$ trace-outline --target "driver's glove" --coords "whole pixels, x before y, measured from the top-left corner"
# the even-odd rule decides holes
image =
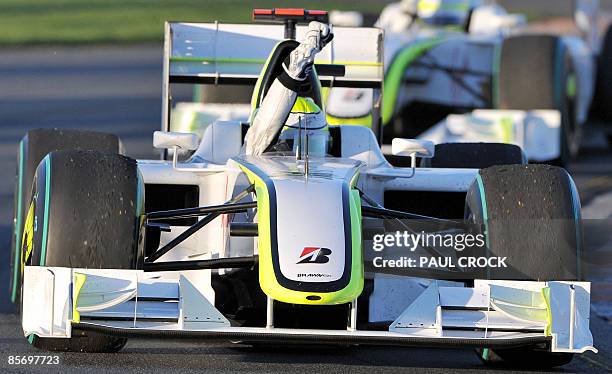
[[[322,50],[333,38],[333,36],[328,25],[315,21],[309,22],[308,30],[304,38],[298,47],[292,51],[288,58],[283,62],[283,67],[288,76],[293,80],[302,81],[307,77],[314,62],[316,54]]]

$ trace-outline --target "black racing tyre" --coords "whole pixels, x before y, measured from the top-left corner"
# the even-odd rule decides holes
[[[435,145],[435,150],[434,157],[429,159],[425,158],[421,160],[421,167],[444,168],[478,168],[480,169],[496,165],[525,164],[527,163],[526,157],[520,147],[511,144],[495,143],[443,143]]]
[[[489,270],[488,277],[495,279],[536,280],[542,281],[555,280],[580,280],[581,272],[580,256],[582,249],[582,231],[579,198],[573,180],[563,168],[547,165],[505,165],[481,169],[477,177],[468,190],[466,197],[466,218],[484,231],[490,255],[507,257],[508,269]]]
[[[11,251],[9,293],[14,304],[20,305],[21,277],[21,272],[15,270],[19,268],[20,259],[16,256],[20,253],[15,248],[21,248],[21,242],[24,222],[31,191],[33,178],[37,167],[42,159],[50,152],[62,150],[88,150],[112,153],[121,153],[121,144],[117,136],[98,132],[75,130],[47,129],[35,129],[30,131],[20,140],[17,158],[17,170],[15,179],[14,216],[14,224],[11,242]]]
[[[58,151],[48,154],[39,164],[34,177],[32,196],[24,229],[24,242],[23,255],[27,265],[53,266],[83,268],[135,269],[142,261],[142,249],[140,237],[142,230],[142,215],[144,211],[144,187],[135,160],[121,155],[91,151]],[[55,351],[116,352],[124,346],[126,339],[113,337],[97,333],[74,331],[71,339],[49,339],[30,335],[29,340],[31,344],[40,349]]]
[[[608,121],[612,121],[612,36],[612,23],[608,28],[602,42],[601,50],[597,64],[597,75],[594,99],[593,102],[593,108],[596,115],[603,120]]]
[[[482,169],[468,191],[466,198],[466,217],[468,221],[481,229],[480,233],[484,233],[489,251],[472,253],[476,255],[507,257],[509,269],[487,269],[473,276],[481,278],[531,280],[581,280],[581,267],[582,233],[579,198],[574,184],[568,173],[562,168],[546,165],[507,165]],[[477,351],[480,358],[487,364],[520,367],[554,367],[569,363],[574,355],[563,353],[552,353],[545,347],[522,347],[509,349],[486,349]]]
[[[581,133],[576,114],[576,93],[577,85],[575,71],[571,59],[561,39],[552,35],[518,35],[509,37],[503,41],[499,57],[498,73],[494,82],[494,92],[497,96],[494,101],[498,109],[515,110],[539,110],[550,109],[559,110],[561,114],[560,156],[556,159],[547,161],[552,164],[565,167],[573,157],[577,155]]]

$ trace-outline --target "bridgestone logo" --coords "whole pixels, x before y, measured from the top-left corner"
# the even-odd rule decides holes
[[[317,247],[304,247],[299,257],[300,259],[296,264],[302,264],[307,263],[314,264],[312,263],[323,264],[329,262],[329,256],[333,252],[329,248]]]

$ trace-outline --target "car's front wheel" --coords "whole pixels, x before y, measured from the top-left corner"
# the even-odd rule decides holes
[[[572,179],[564,169],[547,165],[504,165],[482,169],[468,191],[466,199],[466,219],[480,229],[485,238],[487,246],[485,256],[507,257],[508,268],[486,269],[476,276],[480,278],[547,281],[581,280],[582,231],[579,198]],[[540,368],[560,366],[570,362],[572,358],[572,353],[553,353],[545,346],[505,349],[485,349],[477,351],[481,360],[488,364],[501,364],[507,366]]]
[[[59,151],[48,154],[40,163],[35,173],[32,192],[24,227],[22,254],[24,265],[85,268],[135,269],[142,253],[139,243],[144,205],[143,184],[135,160],[116,154],[87,151]],[[37,348],[55,351],[112,352],[120,350],[126,344],[126,339],[88,332],[73,331],[73,337],[69,339],[53,338],[43,338],[33,335],[28,336],[29,342]],[[26,295],[28,291],[25,287],[22,291]]]

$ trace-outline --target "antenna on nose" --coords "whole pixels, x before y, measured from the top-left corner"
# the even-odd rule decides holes
[[[305,142],[305,157],[304,174],[306,178],[307,179],[308,179],[309,171],[309,133],[310,132],[306,131]]]
[[[302,160],[301,159],[302,139],[302,131],[301,120],[301,116],[299,116],[298,119],[298,143],[296,149],[296,161]]]

